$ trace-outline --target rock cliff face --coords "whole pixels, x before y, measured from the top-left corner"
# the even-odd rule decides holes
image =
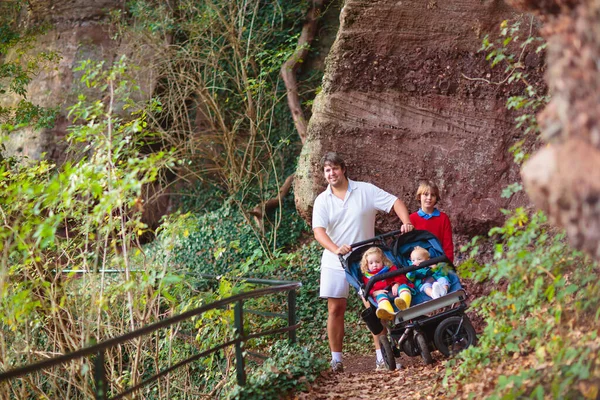
[[[46,34],[38,38],[31,51],[54,51],[61,55],[61,59],[58,65],[50,65],[35,76],[28,88],[27,96],[37,104],[44,107],[55,107],[60,106],[61,112],[58,117],[56,126],[51,129],[39,130],[28,128],[12,133],[6,143],[5,155],[27,156],[33,159],[40,159],[42,153],[46,153],[48,159],[61,163],[65,156],[65,143],[64,138],[68,124],[67,118],[67,107],[76,102],[78,93],[85,92],[78,80],[79,76],[73,69],[82,61],[89,59],[99,61],[103,60],[109,65],[122,55],[127,56],[134,63],[151,65],[151,57],[144,50],[142,38],[112,39],[115,35],[107,21],[110,11],[121,9],[123,1],[119,0],[38,0],[29,2],[28,14],[23,16],[22,24],[48,22],[51,27]],[[151,96],[156,79],[152,68],[144,68],[136,76],[142,91]],[[20,99],[15,96],[1,96],[0,101],[1,106],[14,106]],[[14,53],[6,56],[14,58]]]
[[[478,53],[483,35],[497,36],[501,20],[518,18],[514,10],[502,2],[494,0],[402,1],[392,0],[347,0],[340,16],[340,29],[328,57],[322,91],[315,101],[307,139],[300,158],[294,186],[297,208],[309,222],[314,198],[325,187],[318,160],[326,151],[336,151],[347,160],[350,179],[369,181],[402,198],[413,213],[419,206],[414,196],[420,179],[436,180],[442,191],[441,209],[449,214],[457,236],[485,233],[491,226],[503,222],[499,209],[528,204],[524,193],[507,200],[500,197],[504,187],[519,180],[519,168],[513,162],[508,149],[521,137],[505,104],[513,88],[484,81],[501,82],[505,73],[501,68],[491,69],[483,53]],[[539,79],[544,60],[531,56],[525,68]],[[386,215],[378,224],[379,229],[385,230],[399,227],[395,219]],[[524,24],[529,31],[529,17],[524,17]]]
[[[149,54],[145,37],[136,37],[132,32],[125,36],[115,36],[115,26],[108,23],[110,11],[120,10],[123,6],[123,0],[33,0],[28,2],[28,14],[23,16],[22,25],[46,22],[52,27],[42,36],[38,37],[31,51],[55,51],[62,57],[58,64],[42,70],[33,79],[27,90],[28,99],[34,99],[36,104],[45,107],[59,107],[60,111],[55,126],[50,129],[36,130],[28,127],[12,133],[5,145],[4,156],[26,156],[37,161],[45,153],[45,158],[60,164],[65,161],[67,128],[71,123],[68,119],[68,107],[76,102],[79,93],[87,94],[91,99],[103,98],[103,93],[91,93],[78,81],[82,73],[73,71],[82,60],[104,61],[105,65],[110,65],[124,55],[131,63],[142,68],[130,71],[142,91],[133,98],[148,98],[153,94],[157,79],[153,54]],[[164,195],[146,204],[142,220],[152,227],[156,227],[162,215],[166,214],[170,206],[170,196]],[[21,98],[6,95],[0,97],[0,105],[9,107],[15,105]],[[147,199],[157,195],[157,191],[165,192],[156,185],[145,187],[144,192]],[[13,53],[6,57],[16,57]]]
[[[552,94],[552,100],[540,116],[543,137],[549,144],[534,156],[522,169],[525,186],[535,204],[549,214],[551,221],[565,228],[572,244],[600,260],[600,15],[600,0],[582,1],[575,0],[563,1],[524,1],[514,1],[516,5],[539,14],[545,22],[543,31],[548,43],[548,57],[549,69],[547,77]]]

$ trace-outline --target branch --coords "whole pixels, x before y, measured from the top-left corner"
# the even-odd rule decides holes
[[[295,126],[301,141],[304,145],[307,132],[307,122],[303,112],[299,95],[296,74],[297,69],[304,61],[308,54],[310,46],[316,35],[318,23],[317,23],[324,0],[313,0],[312,5],[307,14],[295,51],[287,61],[281,66],[281,73],[287,92],[288,105],[292,114]],[[277,197],[268,200],[256,206],[249,214],[254,216],[255,221],[260,228],[264,231],[263,218],[265,214],[270,210],[278,206],[289,192],[295,175],[289,175],[279,190]]]
[[[277,196],[266,201],[258,205],[252,210],[248,213],[254,216],[259,226],[263,226],[261,222],[264,215],[266,215],[268,211],[278,206],[283,200],[283,199],[289,192],[294,179],[294,173],[293,175],[288,176],[285,181],[281,187]]]
[[[305,60],[311,44],[315,37],[317,30],[317,22],[324,0],[312,0],[312,6],[308,12],[295,50],[291,57],[284,63],[281,69],[281,75],[284,81],[287,91],[287,97],[288,103],[294,122],[297,131],[303,145],[304,144],[307,132],[307,123],[302,109],[298,91],[296,76],[296,72],[301,63]]]

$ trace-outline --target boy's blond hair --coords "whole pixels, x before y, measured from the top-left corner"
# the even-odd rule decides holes
[[[391,266],[392,264],[390,260],[386,257],[381,248],[377,247],[371,247],[365,251],[361,259],[360,266],[362,272],[367,274],[368,270],[368,263],[367,258],[369,255],[376,254],[380,257],[383,265]]]
[[[430,256],[429,251],[419,246],[415,246],[412,251],[410,255],[411,260],[413,258],[413,254],[418,255],[422,255],[425,260],[431,259],[430,258]]]
[[[430,193],[436,196],[436,203],[440,202],[441,200],[440,193],[439,189],[435,183],[431,181],[421,181],[417,191],[416,198],[419,202],[421,199],[421,195],[425,193]]]

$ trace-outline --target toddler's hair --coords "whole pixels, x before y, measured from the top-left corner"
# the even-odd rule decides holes
[[[361,272],[366,273],[369,271],[368,266],[368,262],[367,257],[370,255],[375,254],[379,256],[384,266],[391,266],[392,264],[390,260],[386,257],[381,248],[377,247],[371,247],[365,251],[362,257],[360,264]]]
[[[425,193],[430,193],[436,196],[436,203],[441,201],[440,193],[439,189],[435,183],[431,181],[421,181],[417,191],[416,197],[417,201],[421,201],[421,195]]]
[[[410,257],[412,260],[413,255],[422,255],[425,260],[431,259],[430,258],[430,256],[429,251],[419,246],[415,246],[411,253]]]

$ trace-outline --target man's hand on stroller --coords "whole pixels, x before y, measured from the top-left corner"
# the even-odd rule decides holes
[[[405,223],[401,226],[401,230],[400,228],[402,234],[407,233],[413,230],[414,228],[414,226],[410,223]]]
[[[349,245],[345,244],[341,246],[337,248],[337,249],[335,252],[336,255],[344,255],[352,251],[352,249]]]

